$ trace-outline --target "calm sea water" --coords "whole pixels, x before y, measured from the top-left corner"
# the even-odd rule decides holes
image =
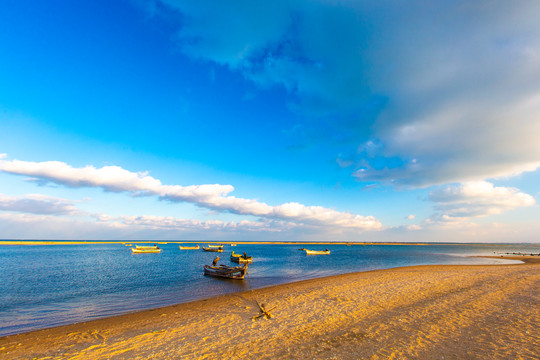
[[[203,276],[203,265],[211,263],[216,254],[195,250],[179,250],[178,244],[166,244],[160,245],[164,252],[157,254],[132,254],[129,247],[118,244],[98,244],[94,245],[0,246],[0,336],[88,320],[212,297],[221,294],[235,292],[301,280],[345,273],[423,264],[493,264],[498,260],[473,258],[466,256],[511,252],[539,252],[539,245],[484,245],[480,246],[464,245],[433,245],[429,246],[379,245],[352,246],[338,245],[308,245],[310,249],[331,249],[331,256],[308,256],[302,251],[298,251],[299,245],[250,245],[226,246],[224,252],[219,255],[222,263],[233,265],[229,260],[231,251],[247,253],[255,258],[245,281],[224,280]]]

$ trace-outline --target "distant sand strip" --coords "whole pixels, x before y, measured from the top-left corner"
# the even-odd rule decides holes
[[[525,264],[516,265],[420,266],[356,273],[309,280],[131,314],[0,338],[0,358],[5,359],[301,359],[443,359],[538,359],[540,346],[540,258],[519,257]],[[271,320],[251,320],[259,312],[255,299],[275,309]]]
[[[515,246],[516,244],[475,243],[416,243],[394,242],[312,242],[290,241],[237,241],[233,242],[229,241],[175,241],[153,240],[113,241],[85,240],[0,240],[0,245],[30,245],[34,246],[39,245],[85,245],[108,244],[198,244],[202,244],[247,245],[336,245],[359,246],[373,245],[402,246],[468,246],[489,247],[496,246],[502,248]],[[540,250],[540,245],[534,244],[526,244],[530,246],[537,246]]]

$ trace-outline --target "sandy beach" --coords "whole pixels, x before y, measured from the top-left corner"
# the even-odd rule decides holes
[[[303,281],[152,310],[0,338],[0,359],[278,359],[282,358],[311,359],[540,359],[540,337],[540,259],[536,257],[519,257],[525,264],[512,265],[420,266],[356,273]],[[256,302],[265,304],[274,317],[253,319],[260,311]]]

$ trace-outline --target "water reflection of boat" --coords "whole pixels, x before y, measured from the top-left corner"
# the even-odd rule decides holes
[[[203,251],[212,252],[223,252],[223,248],[216,248],[204,247],[204,246],[202,247]]]
[[[330,250],[326,249],[322,251],[312,250],[305,249],[306,254],[309,255],[330,255]]]
[[[200,249],[199,245],[195,246],[179,246],[179,249],[182,250],[195,250]]]
[[[244,255],[238,254],[237,254],[233,251],[231,255],[231,261],[239,263],[252,263],[253,259],[253,256],[245,257]]]
[[[158,247],[157,246],[155,247],[137,248],[131,248],[133,254],[134,253],[159,253],[163,250]]]
[[[232,267],[224,265],[215,266],[207,265],[204,266],[204,274],[207,275],[217,277],[233,279],[239,280],[243,280],[245,275],[247,272],[247,264],[242,265],[244,266]]]

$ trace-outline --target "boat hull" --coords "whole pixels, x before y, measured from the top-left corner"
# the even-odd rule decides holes
[[[309,250],[305,249],[306,254],[309,255],[330,255],[330,250],[321,251]]]
[[[182,250],[197,250],[201,248],[198,245],[193,247],[185,246],[179,246],[179,249]]]
[[[204,274],[210,276],[238,280],[243,280],[245,275],[247,272],[247,264],[241,267],[231,267],[224,265],[216,266],[204,265]]]
[[[131,248],[133,254],[134,253],[159,253],[163,250],[158,248],[156,249],[141,249]]]
[[[253,257],[252,256],[245,258],[243,255],[234,253],[234,251],[233,251],[230,258],[232,262],[241,263],[252,263],[253,259]]]
[[[215,248],[211,248],[203,247],[203,251],[210,252],[223,252],[223,249]]]

